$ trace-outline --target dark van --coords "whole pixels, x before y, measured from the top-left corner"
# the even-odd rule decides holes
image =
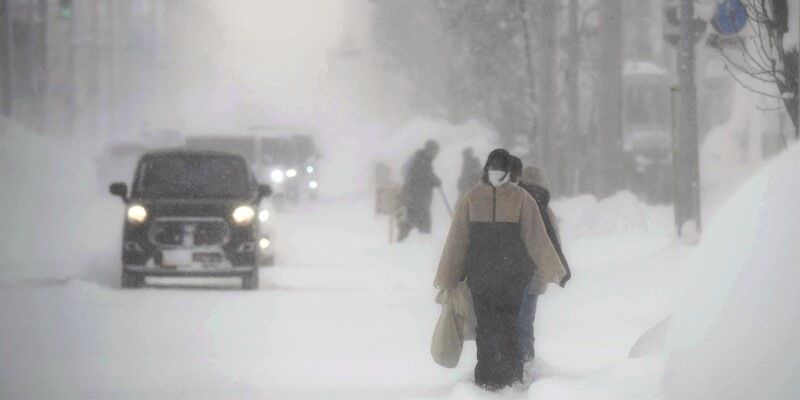
[[[256,289],[258,285],[259,248],[257,244],[259,230],[257,212],[261,200],[271,194],[270,186],[258,185],[246,160],[241,155],[222,152],[172,150],[146,153],[139,159],[130,193],[125,183],[113,183],[109,192],[122,198],[126,205],[122,250],[122,288],[135,288],[143,285],[147,276],[194,277],[241,277],[243,289]]]

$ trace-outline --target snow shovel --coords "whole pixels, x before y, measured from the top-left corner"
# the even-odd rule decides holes
[[[440,194],[442,198],[447,210],[450,217],[453,218],[453,211],[449,201],[445,193],[441,187],[437,187]]]

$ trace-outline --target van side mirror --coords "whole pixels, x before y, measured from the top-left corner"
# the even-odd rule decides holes
[[[272,192],[271,186],[263,184],[264,185],[260,184],[259,186],[258,184],[258,194],[259,200],[266,198],[272,195],[273,191]]]
[[[109,187],[109,191],[110,193],[123,199],[123,201],[127,201],[127,197],[128,191],[127,184],[122,182],[112,183]]]

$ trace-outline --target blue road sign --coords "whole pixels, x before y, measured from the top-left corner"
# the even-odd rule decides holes
[[[739,33],[746,25],[748,20],[748,16],[746,8],[740,0],[724,0],[718,4],[716,13],[712,20],[712,25],[716,31],[723,35],[731,35]]]

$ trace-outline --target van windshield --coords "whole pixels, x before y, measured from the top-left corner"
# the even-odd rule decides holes
[[[204,199],[215,198],[245,198],[251,195],[250,179],[246,164],[242,158],[234,156],[224,155],[196,154],[171,154],[145,157],[140,163],[133,192],[134,197],[157,198],[200,198]]]

